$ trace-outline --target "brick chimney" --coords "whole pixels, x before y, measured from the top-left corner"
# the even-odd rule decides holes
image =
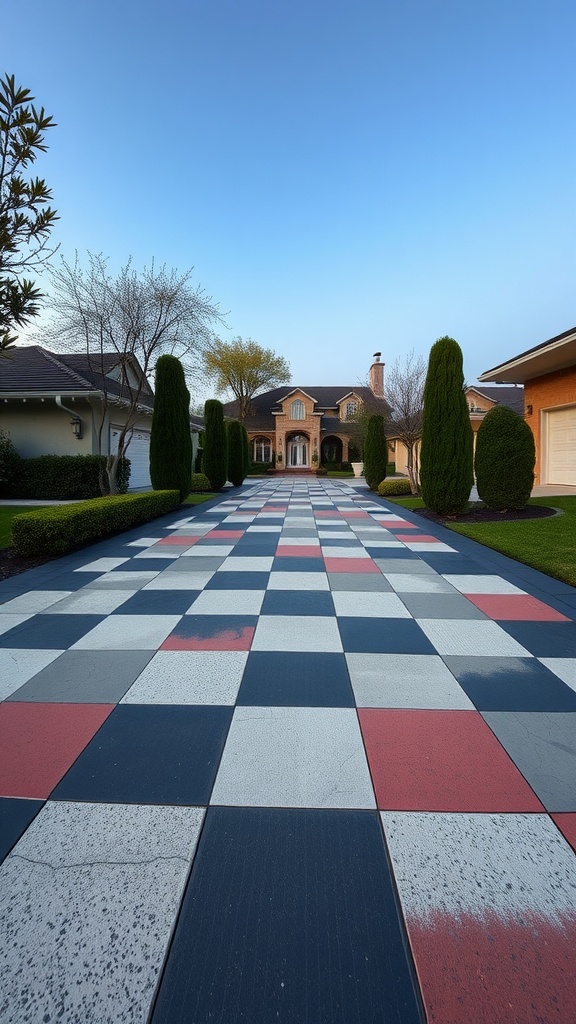
[[[384,363],[380,362],[381,352],[376,352],[373,356],[374,361],[371,366],[369,372],[369,385],[371,390],[375,397],[380,398],[384,398]]]

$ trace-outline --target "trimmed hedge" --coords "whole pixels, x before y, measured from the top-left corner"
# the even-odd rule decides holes
[[[210,482],[208,478],[205,474],[200,472],[192,474],[190,489],[190,493],[195,493],[210,492],[211,490]]]
[[[370,416],[368,420],[364,445],[364,477],[371,490],[376,490],[378,485],[386,478],[388,462],[388,449],[383,416],[375,414]]]
[[[14,497],[41,500],[62,500],[95,498],[102,496],[99,482],[100,466],[105,467],[106,460],[105,456],[91,455],[60,456],[56,455],[45,455],[37,457],[19,460],[9,490],[9,496]],[[127,491],[130,475],[130,460],[126,458],[118,463],[118,483],[121,495]]]
[[[409,479],[401,478],[397,479],[383,480],[379,485],[377,491],[378,495],[382,496],[405,495],[411,495],[412,493]]]
[[[454,339],[446,336],[437,340],[431,349],[424,392],[424,404],[420,462],[421,493],[426,506],[434,513],[452,515],[461,512],[467,507],[471,488],[474,482],[473,469],[473,435],[468,407],[464,390],[463,359],[460,347]]]
[[[189,413],[190,395],[186,385],[183,365],[177,357],[167,354],[160,356],[156,364],[154,409],[151,428],[149,461],[151,482],[154,490],[179,488],[181,501],[189,494],[192,471],[192,444]]]
[[[18,554],[27,557],[46,555],[53,556],[61,555],[107,536],[118,533],[174,510],[180,506],[179,492],[175,490],[103,497],[77,504],[47,508],[14,516],[12,524],[13,543]]]
[[[490,410],[482,421],[477,435],[475,465],[478,493],[481,500],[497,511],[523,508],[529,500],[534,481],[535,449],[534,437],[530,428],[522,416],[506,406],[497,405]]]

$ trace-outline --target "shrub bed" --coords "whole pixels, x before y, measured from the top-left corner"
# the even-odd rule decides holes
[[[377,489],[377,493],[381,496],[406,495],[411,495],[411,491],[410,480],[403,478],[397,479],[386,479],[381,482]]]
[[[33,458],[20,459],[10,485],[10,496],[40,500],[62,500],[95,498],[101,496],[99,481],[100,466],[105,466],[105,456],[91,455],[60,456],[54,455],[45,455]],[[118,483],[121,494],[127,491],[130,474],[130,460],[126,458],[118,463]]]
[[[109,496],[72,505],[51,507],[15,516],[12,525],[13,544],[18,554],[24,557],[61,555],[104,537],[123,531],[174,510],[180,505],[179,491],[156,491],[138,494]]]
[[[201,473],[194,473],[191,478],[190,493],[197,493],[210,492],[211,490],[210,482],[208,478],[204,473],[200,472]]]

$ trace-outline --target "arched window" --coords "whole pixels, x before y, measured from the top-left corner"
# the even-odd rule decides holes
[[[305,417],[305,410],[304,403],[300,400],[296,400],[291,403],[290,410],[290,419],[295,420],[303,420]]]
[[[358,409],[358,403],[355,401],[349,401],[346,405],[346,419],[349,419],[355,415]]]
[[[266,463],[271,462],[271,444],[269,438],[262,436],[254,438],[253,445],[253,461],[256,463]]]

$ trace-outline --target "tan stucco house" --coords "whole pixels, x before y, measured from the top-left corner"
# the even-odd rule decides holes
[[[116,352],[92,357],[85,354],[56,354],[39,345],[12,347],[0,358],[0,427],[8,431],[16,449],[23,458],[50,454],[63,455],[113,453],[121,431],[128,422],[133,431],[126,454],[131,462],[130,489],[150,486],[149,450],[154,394],[134,356],[121,361]],[[201,422],[191,419],[193,454],[197,451]],[[138,398],[135,413],[130,414],[130,394],[137,392]]]
[[[537,458],[535,483],[546,485],[576,486],[576,328],[572,328],[508,360],[504,363],[480,375],[479,381],[499,383],[523,383],[524,415],[534,434]]]

